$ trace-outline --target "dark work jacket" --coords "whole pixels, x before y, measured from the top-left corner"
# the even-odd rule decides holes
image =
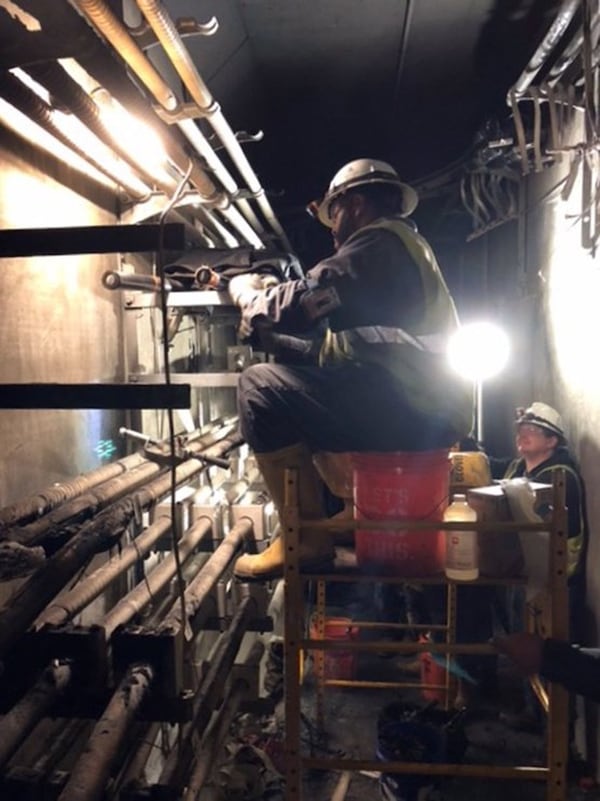
[[[546,639],[543,644],[540,675],[551,681],[560,683],[571,692],[582,695],[598,703],[600,698],[600,653],[597,649],[581,650],[565,642],[551,639]]]
[[[306,278],[285,282],[267,290],[257,290],[245,299],[242,306],[242,330],[257,332],[269,328],[281,334],[305,335],[324,322],[327,329],[322,355],[325,363],[353,362],[357,364],[378,364],[394,376],[399,392],[414,409],[448,421],[459,437],[469,432],[472,421],[472,391],[470,385],[449,370],[445,353],[448,335],[458,326],[455,309],[432,252],[426,242],[401,218],[379,220],[353,233],[336,253],[320,262],[308,272]],[[331,347],[332,341],[348,343],[349,336],[353,337],[351,347]],[[436,340],[438,350],[432,351],[430,343]]]

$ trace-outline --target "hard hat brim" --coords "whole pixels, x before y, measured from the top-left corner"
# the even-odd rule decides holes
[[[393,180],[387,177],[380,178],[371,178],[368,182],[361,179],[354,182],[349,182],[332,192],[326,194],[324,198],[320,201],[315,201],[311,206],[320,222],[327,227],[332,228],[333,222],[329,212],[332,204],[335,199],[351,189],[371,185],[378,183],[384,184],[398,188],[403,193],[403,209],[399,214],[403,217],[409,216],[414,212],[417,207],[419,200],[417,192],[410,185],[398,180]]]

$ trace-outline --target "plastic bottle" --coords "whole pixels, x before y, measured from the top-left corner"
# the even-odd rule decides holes
[[[446,562],[445,573],[448,578],[461,581],[471,581],[477,579],[479,575],[478,552],[478,537],[476,531],[446,531]],[[444,515],[444,522],[476,522],[478,513],[468,504],[465,494],[455,494],[452,502],[446,509]]]

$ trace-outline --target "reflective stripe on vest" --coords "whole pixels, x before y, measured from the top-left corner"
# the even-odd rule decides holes
[[[336,333],[356,335],[369,344],[380,343],[409,344],[422,351],[441,354],[445,352],[447,344],[447,336],[439,334],[423,335],[416,336],[411,334],[404,329],[386,326],[362,326],[349,329],[343,329]]]

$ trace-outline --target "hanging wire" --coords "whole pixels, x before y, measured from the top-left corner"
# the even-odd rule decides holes
[[[158,274],[160,285],[159,296],[163,335],[162,341],[165,381],[166,386],[172,386],[169,358],[169,339],[167,335],[168,324],[167,289],[164,267],[165,263],[165,249],[164,245],[165,225],[167,217],[183,194],[194,165],[190,159],[187,170],[182,177],[171,198],[161,213],[159,219],[159,241],[157,258]],[[176,442],[173,410],[170,406],[167,410],[168,436],[170,452],[169,466],[171,483],[170,489],[171,535],[177,582],[177,587],[181,609],[181,627],[180,635],[185,644],[186,617],[185,604],[185,584],[178,547],[179,541],[179,525],[176,513],[176,490],[177,486],[176,471],[177,466],[176,455]]]

